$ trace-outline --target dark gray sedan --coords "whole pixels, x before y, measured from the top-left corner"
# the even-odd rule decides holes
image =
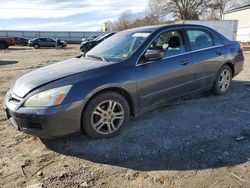
[[[6,112],[15,127],[23,132],[45,138],[53,138],[77,132],[82,132],[94,138],[105,138],[117,135],[128,123],[131,116],[135,117],[153,106],[158,106],[163,102],[179,98],[185,95],[206,90],[212,90],[215,95],[222,95],[227,93],[230,87],[232,78],[242,71],[244,59],[242,49],[238,42],[228,40],[217,32],[207,27],[195,25],[182,25],[155,26],[143,27],[129,30],[118,33],[101,43],[87,53],[85,57],[81,56],[47,66],[28,73],[17,79],[5,97]]]
[[[28,41],[28,46],[35,47],[33,48],[38,49],[42,47],[55,47],[53,48],[57,47],[64,48],[68,45],[67,44],[65,41],[60,41],[62,40],[51,38],[45,37],[42,37],[38,38],[32,39]]]

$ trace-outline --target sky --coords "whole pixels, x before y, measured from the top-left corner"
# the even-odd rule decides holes
[[[148,0],[134,0],[130,1],[126,0],[0,0],[0,30],[28,30],[51,31],[97,31],[101,29],[103,23],[108,20],[112,21],[116,20],[123,11],[130,10],[134,13],[140,14],[146,10]]]

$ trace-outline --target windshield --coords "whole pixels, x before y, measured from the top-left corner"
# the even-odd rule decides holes
[[[149,36],[150,32],[144,32],[132,33],[123,32],[116,34],[113,36],[104,41],[95,47],[86,54],[87,57],[95,56],[96,57],[101,57],[107,60],[118,61],[118,62],[124,60],[128,59],[135,51],[145,40],[148,36]]]

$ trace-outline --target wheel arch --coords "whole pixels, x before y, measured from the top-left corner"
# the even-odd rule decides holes
[[[37,46],[40,47],[40,44],[36,42],[37,43],[35,43],[31,46],[35,47],[35,45],[39,45]]]
[[[91,100],[98,95],[105,92],[109,92],[110,91],[115,92],[119,94],[125,98],[128,103],[130,110],[130,115],[134,117],[136,113],[135,104],[135,103],[131,94],[125,89],[121,87],[117,86],[111,86],[109,87],[105,87],[100,89],[100,88],[96,90],[95,91],[90,93],[86,98],[88,99],[86,100],[82,110],[82,114],[83,114],[86,108],[86,107]],[[81,130],[83,131],[82,117],[81,120]]]
[[[229,66],[232,72],[232,77],[236,76],[235,75],[235,68],[233,63],[231,62],[226,62],[226,63],[222,65],[224,66],[225,65]]]

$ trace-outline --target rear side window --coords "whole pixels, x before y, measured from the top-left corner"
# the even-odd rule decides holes
[[[49,38],[46,38],[46,41],[49,42],[53,42],[53,40]]]
[[[213,41],[215,46],[223,45],[222,44],[222,43],[214,34],[213,37]]]
[[[202,30],[190,29],[191,30],[187,30],[188,38],[189,36],[189,42],[190,40],[192,50],[198,50],[206,48],[212,47],[214,46],[212,37],[211,37],[210,33]]]

